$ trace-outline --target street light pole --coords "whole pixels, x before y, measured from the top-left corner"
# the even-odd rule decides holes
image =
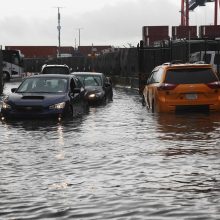
[[[79,41],[78,46],[80,46],[81,34],[81,30],[84,28],[76,28],[78,31]]]
[[[79,29],[79,47],[80,45],[80,27]]]

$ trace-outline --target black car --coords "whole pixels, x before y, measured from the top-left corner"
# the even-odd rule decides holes
[[[86,99],[88,100],[89,104],[98,104],[105,103],[107,100],[112,101],[113,99],[113,90],[111,80],[110,78],[105,76],[103,73],[91,72],[73,72],[75,73],[71,73],[71,74],[76,76],[81,82],[84,86],[87,92],[86,95]]]
[[[86,110],[88,106],[88,102],[85,98],[85,90],[83,86],[79,80],[73,75],[45,74],[43,75],[38,75],[25,78],[22,82],[18,88],[12,89],[12,94],[11,94],[3,100],[1,114],[3,118],[45,118],[55,117],[60,119],[66,116],[74,116],[82,113]]]

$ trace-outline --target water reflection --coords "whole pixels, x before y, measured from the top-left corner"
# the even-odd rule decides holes
[[[182,219],[219,219],[219,191],[219,160],[220,118],[218,114],[157,115],[148,112],[142,107],[137,93],[130,90],[116,89],[114,93],[114,101],[104,106],[90,108],[90,112],[82,117],[59,122],[50,120],[8,121],[0,123],[0,133],[1,137],[0,172],[1,179],[0,184],[1,199],[0,211],[2,219],[35,219],[104,219],[167,219],[171,220]]]
[[[189,114],[164,114],[156,115],[155,118],[158,122],[157,129],[158,132],[165,134],[163,137],[169,139],[169,138],[182,140],[183,139],[194,140],[197,135],[198,137],[204,139],[211,138],[215,137],[215,131],[218,131],[220,126],[220,113],[201,114],[197,113],[198,114],[187,113]]]
[[[4,120],[0,122],[6,129],[13,129],[11,128],[19,129],[23,129],[27,131],[52,131],[56,130],[59,132],[63,130],[64,128],[68,130],[70,128],[77,130],[77,128],[80,128],[80,125],[83,121],[83,115],[82,117],[74,118],[62,119],[64,120],[59,121],[56,119],[47,119],[23,120]]]
[[[158,121],[157,130],[159,133],[159,139],[163,142],[166,147],[161,150],[162,154],[167,156],[176,158],[180,156],[187,155],[193,155],[197,154],[202,155],[212,155],[219,154],[218,146],[220,143],[219,135],[220,127],[220,114],[218,113],[203,114],[195,113],[189,113],[187,114],[164,114],[156,115],[155,118]]]

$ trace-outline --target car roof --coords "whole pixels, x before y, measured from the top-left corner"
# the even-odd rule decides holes
[[[74,77],[74,75],[59,74],[38,74],[40,75],[35,75],[27,77],[25,78],[67,78],[68,79]]]
[[[154,68],[154,70],[156,70],[160,68],[162,68],[166,70],[171,69],[184,69],[188,68],[192,69],[203,68],[208,68],[212,69],[212,65],[210,64],[193,63],[179,63],[175,64],[169,63],[165,63],[161,65]]]
[[[68,68],[69,67],[65,64],[45,64],[41,67],[43,68],[48,67],[64,67]]]
[[[105,74],[98,72],[74,72],[70,74],[75,75],[92,75],[95,76],[93,75],[101,76]]]

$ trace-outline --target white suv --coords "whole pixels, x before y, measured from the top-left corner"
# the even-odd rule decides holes
[[[45,64],[42,66],[41,73],[42,74],[70,74],[71,70],[66,64]]]

